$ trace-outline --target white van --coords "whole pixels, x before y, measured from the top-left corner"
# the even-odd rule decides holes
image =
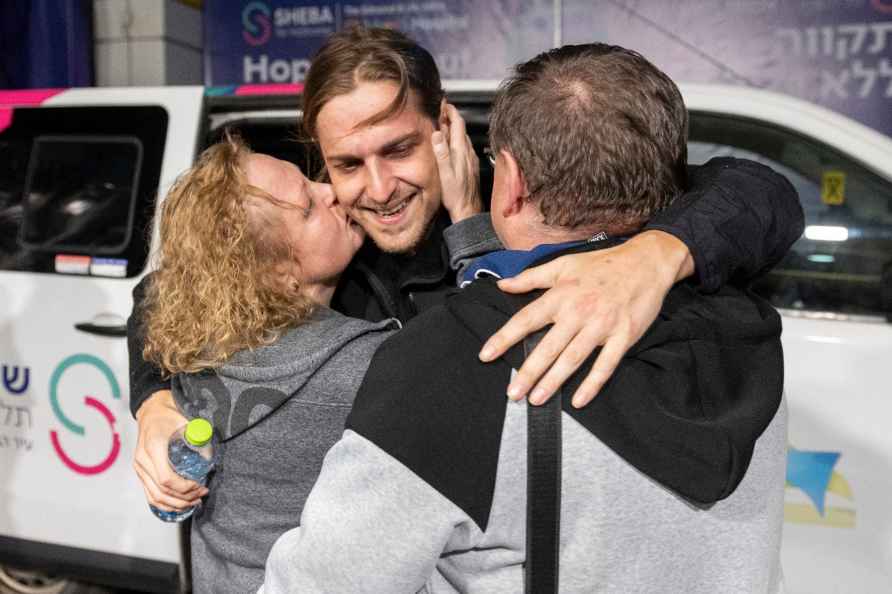
[[[137,428],[129,413],[125,321],[131,309],[131,290],[146,271],[155,201],[225,125],[237,126],[255,149],[306,164],[307,148],[293,139],[299,113],[299,86],[273,87],[84,89],[0,92],[0,567],[0,593],[101,592],[97,585],[160,592],[188,590],[188,533],[154,518],[131,466]],[[780,95],[734,88],[691,86],[682,88],[692,115],[690,155],[694,163],[722,153],[761,160],[788,176],[800,192],[809,226],[786,260],[756,285],[784,314],[790,446],[783,562],[790,592],[887,591],[892,578],[892,434],[892,399],[883,375],[892,352],[892,140],[829,111]],[[449,96],[464,112],[472,138],[482,156],[493,84],[452,84]],[[483,157],[482,190],[488,196],[492,173]]]

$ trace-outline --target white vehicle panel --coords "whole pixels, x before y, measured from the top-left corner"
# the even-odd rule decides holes
[[[892,161],[888,158],[892,151],[892,138],[840,114],[812,103],[776,93],[748,88],[717,85],[679,84],[686,106],[691,111],[704,111],[750,118],[790,129],[834,147],[851,156],[892,179]]]
[[[795,594],[850,592],[888,592],[892,583],[892,454],[892,434],[889,430],[892,406],[888,377],[892,360],[892,324],[879,315],[849,315],[833,311],[782,310],[785,360],[785,390],[789,405],[789,451],[782,558],[787,590]],[[708,85],[680,85],[690,111],[744,118],[794,132],[840,151],[886,180],[885,194],[875,197],[892,213],[892,142],[890,138],[834,112],[794,98],[758,90]],[[846,253],[844,244],[829,241],[827,253]],[[875,218],[872,223],[892,232],[888,219]],[[846,241],[847,232],[834,239]],[[777,167],[770,158],[763,162]]]
[[[786,500],[783,548],[783,565],[790,592],[883,592],[892,584],[892,523],[888,497],[892,490],[892,435],[885,420],[892,418],[892,403],[886,378],[892,356],[892,328],[886,323],[831,321],[786,316],[784,320],[785,384],[790,409],[789,444],[800,451],[838,454],[827,489],[814,485],[809,496],[808,476],[799,487],[788,485]],[[819,483],[822,475],[816,471],[810,478]],[[823,514],[817,511],[818,500],[824,505]]]
[[[4,384],[0,390],[0,535],[173,563],[180,563],[177,527],[161,522],[148,511],[144,493],[131,465],[137,434],[129,409],[127,349],[124,337],[99,336],[75,330],[74,324],[94,320],[99,314],[123,324],[132,308],[131,291],[141,276],[126,279],[0,270],[0,362],[4,367]],[[200,127],[202,88],[160,88],[156,89],[77,89],[60,93],[34,109],[67,106],[127,105],[161,105],[169,117],[158,191],[163,195],[176,176],[192,164]]]
[[[158,196],[163,199],[170,187],[179,175],[192,164],[197,146],[204,87],[186,86],[172,87],[117,88],[113,87],[101,88],[78,88],[70,89],[47,100],[43,105],[48,106],[150,105],[163,105],[168,112],[169,120]],[[157,245],[157,225],[153,233],[151,244],[152,249]]]

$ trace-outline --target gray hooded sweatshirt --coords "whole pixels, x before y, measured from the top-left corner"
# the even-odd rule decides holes
[[[191,535],[193,590],[196,594],[242,593],[255,591],[262,583],[265,561],[275,540],[288,529],[298,525],[302,507],[318,475],[325,453],[341,435],[349,409],[375,350],[397,327],[395,322],[387,321],[375,324],[345,316],[321,307],[309,322],[288,332],[273,345],[235,354],[228,363],[214,373],[175,376],[172,386],[173,394],[185,416],[210,419],[221,439],[219,464],[209,482],[209,495],[193,516]]]

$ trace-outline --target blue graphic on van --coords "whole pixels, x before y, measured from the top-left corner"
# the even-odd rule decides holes
[[[790,448],[788,452],[786,478],[788,484],[793,487],[801,489],[814,504],[820,515],[824,516],[826,494],[834,472],[834,468],[841,454],[836,452],[804,451]]]
[[[28,389],[30,381],[30,369],[26,367],[10,366],[4,364],[2,367],[2,375],[3,385],[7,392],[13,395],[18,395],[22,394]]]

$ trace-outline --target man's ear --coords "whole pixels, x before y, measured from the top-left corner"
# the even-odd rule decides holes
[[[510,152],[505,149],[501,149],[499,156],[502,160],[502,164],[504,168],[503,177],[506,189],[506,199],[503,205],[503,216],[508,217],[512,215],[520,213],[523,208],[529,194],[525,177],[516,160]]]

